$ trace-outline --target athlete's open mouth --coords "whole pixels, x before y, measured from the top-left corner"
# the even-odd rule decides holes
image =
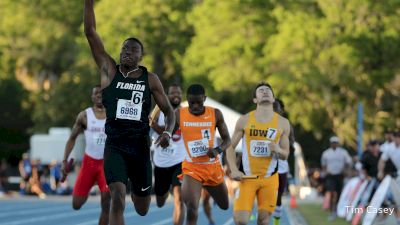
[[[122,59],[124,62],[132,62],[133,60],[131,57],[127,56],[123,56]]]

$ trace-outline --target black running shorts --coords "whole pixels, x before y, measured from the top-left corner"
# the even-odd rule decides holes
[[[138,148],[135,154],[130,153],[123,151],[114,145],[109,144],[107,141],[104,152],[104,169],[106,180],[108,185],[115,182],[123,182],[126,186],[129,178],[131,183],[132,191],[135,195],[143,197],[151,194],[152,184],[152,167],[150,159],[150,153],[148,141],[146,138],[141,141],[135,141],[134,145]],[[140,155],[136,153],[141,152]]]
[[[182,173],[182,168],[181,163],[179,163],[173,166],[164,168],[155,166],[154,171],[155,182],[154,184],[155,194],[158,196],[162,196],[166,194],[169,190],[171,185],[172,187],[177,186],[181,186],[180,180],[176,177]]]

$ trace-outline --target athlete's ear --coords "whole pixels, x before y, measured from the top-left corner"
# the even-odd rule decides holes
[[[253,103],[257,104],[257,98],[253,98]]]

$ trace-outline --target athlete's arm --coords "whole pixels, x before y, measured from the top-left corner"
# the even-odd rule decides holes
[[[155,121],[151,124],[151,129],[152,127],[154,131],[159,135],[165,130],[165,126],[160,126],[158,123],[159,118],[160,114],[159,112],[154,118],[153,120]]]
[[[236,147],[242,138],[244,134],[244,128],[246,124],[248,119],[248,115],[242,115],[238,120],[236,124],[234,132],[231,139],[231,145],[229,145],[226,151],[226,156],[228,169],[232,172],[231,173],[230,175],[232,179],[237,180],[241,180],[243,175],[245,175],[241,172],[240,172],[236,163],[236,155],[235,151]]]
[[[215,108],[215,112],[216,126],[220,134],[222,141],[222,143],[216,148],[210,148],[210,149],[207,154],[208,154],[209,157],[214,158],[219,154],[221,153],[225,151],[228,146],[229,146],[231,141],[230,139],[229,132],[226,125],[222,112],[220,110]],[[217,148],[220,148],[221,152],[218,151]]]
[[[382,178],[383,180],[384,174],[384,168],[385,170],[386,161],[387,161],[389,157],[388,158],[387,152],[386,152],[382,154],[379,160],[378,165],[378,171],[377,178],[381,180]]]
[[[178,131],[178,129],[180,125],[180,109],[179,107],[174,111],[175,115],[175,125],[173,134],[177,129]]]
[[[109,55],[105,50],[104,46],[100,37],[96,31],[96,25],[94,9],[94,0],[85,0],[84,7],[84,31],[92,52],[92,54],[98,66],[101,71],[101,84],[102,88],[107,87],[110,83],[115,75],[115,70],[116,66],[115,62]]]
[[[295,151],[294,150],[295,136],[293,127],[294,126],[290,125],[289,141],[289,146],[290,150],[291,150]]]
[[[172,107],[164,91],[161,83],[157,75],[153,73],[149,73],[149,77],[148,75],[150,89],[156,103],[164,114],[166,119],[165,120],[166,128],[165,126],[165,131],[160,135],[158,140],[154,143],[157,145],[161,145],[164,148],[168,146],[169,144],[169,139],[170,139],[175,126],[175,115]]]
[[[282,123],[282,129],[283,131],[280,138],[279,144],[272,143],[272,141],[269,145],[269,149],[270,148],[272,153],[276,153],[278,155],[279,159],[286,160],[289,154],[289,141],[290,125],[287,119],[283,117],[279,116],[279,121],[281,125]]]
[[[70,135],[65,147],[63,159],[62,168],[62,172],[65,176],[67,173],[65,170],[67,165],[67,161],[70,154],[71,153],[76,141],[77,136],[82,132],[83,132],[86,127],[86,113],[87,112],[83,111],[79,113],[74,124]]]

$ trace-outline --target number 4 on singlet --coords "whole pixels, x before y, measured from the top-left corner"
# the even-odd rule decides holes
[[[202,131],[201,129],[202,135],[202,137],[205,139],[210,140],[211,138],[211,134],[210,129],[203,129]]]

